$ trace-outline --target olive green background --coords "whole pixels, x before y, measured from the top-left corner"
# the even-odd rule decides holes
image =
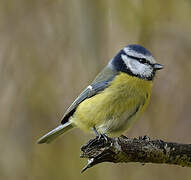
[[[92,81],[95,76],[117,52],[127,44],[138,43],[150,50],[158,62],[165,65],[165,69],[156,74],[151,101],[147,110],[142,117],[126,135],[130,137],[136,137],[142,135],[147,135],[153,138],[158,138],[168,141],[191,143],[191,104],[191,19],[191,2],[187,0],[171,0],[165,1],[139,0],[38,0],[0,0],[0,7],[0,179],[5,180],[73,180],[77,179],[90,180],[106,179],[113,180],[133,180],[146,179],[150,180],[185,179],[191,179],[191,168],[168,165],[147,164],[143,166],[139,163],[120,164],[104,163],[97,166],[83,174],[79,173],[87,161],[79,158],[81,145],[87,142],[92,135],[85,134],[78,129],[73,130],[49,145],[36,145],[36,140],[42,135],[58,125],[65,110],[82,90]]]

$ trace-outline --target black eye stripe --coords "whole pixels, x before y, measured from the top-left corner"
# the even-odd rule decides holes
[[[153,67],[154,65],[155,64],[151,64],[148,60],[144,58],[140,58],[132,56],[125,54],[123,54],[130,58],[135,59],[138,61],[143,64],[148,64]]]

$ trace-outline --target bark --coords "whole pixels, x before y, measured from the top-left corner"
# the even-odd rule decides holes
[[[83,168],[82,172],[91,167],[97,164],[104,162],[122,163],[123,162],[127,163],[130,162],[139,162],[144,164],[147,163],[163,163],[177,165],[184,167],[191,167],[191,144],[184,144],[168,142],[165,142],[161,140],[150,140],[150,138],[146,136],[137,138],[130,139],[124,136],[116,138],[111,138],[102,136],[101,138],[92,139],[86,144],[81,147],[82,152],[81,157],[84,158],[88,158],[88,162],[87,166]]]

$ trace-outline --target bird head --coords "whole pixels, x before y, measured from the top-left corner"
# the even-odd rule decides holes
[[[109,65],[111,65],[116,71],[120,72],[124,72],[130,75],[135,76],[139,78],[149,80],[153,80],[156,71],[162,69],[163,67],[163,65],[157,63],[156,61],[150,52],[145,48],[139,45],[136,45],[132,44],[134,45],[129,45],[127,46],[123,49],[110,61]]]

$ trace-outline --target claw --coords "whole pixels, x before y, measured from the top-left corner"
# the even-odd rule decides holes
[[[98,139],[99,140],[103,138],[106,142],[107,144],[108,140],[108,136],[105,134],[99,134]]]
[[[126,139],[127,139],[129,138],[124,135],[122,135],[119,137]]]

